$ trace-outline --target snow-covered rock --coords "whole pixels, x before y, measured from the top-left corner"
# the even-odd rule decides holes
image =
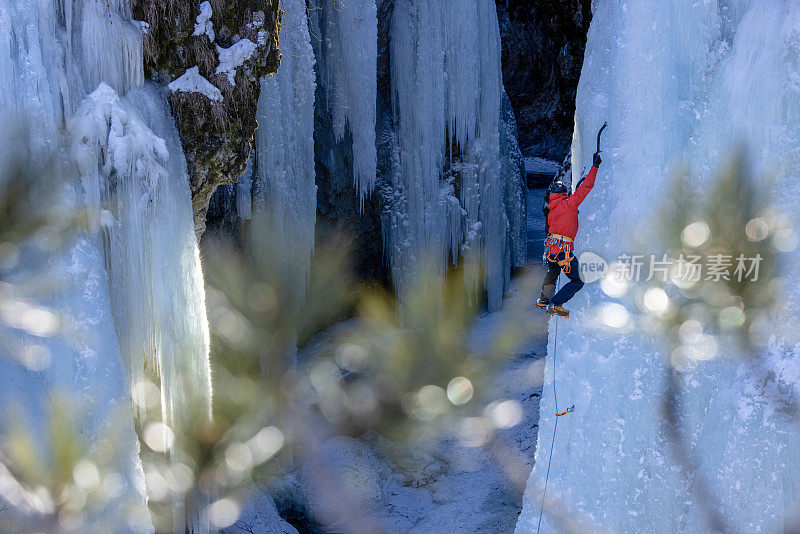
[[[235,523],[227,528],[225,532],[257,534],[298,534],[296,529],[280,517],[272,496],[254,485],[250,485],[246,490],[239,516]]]
[[[339,436],[311,445],[311,453],[299,458],[298,485],[294,498],[311,524],[326,532],[454,532],[492,534],[511,531],[521,508],[524,483],[532,465],[544,366],[545,336],[540,334],[531,337],[488,382],[486,394],[492,401],[485,412],[498,424],[496,442],[466,440],[458,427],[434,438],[397,444],[370,433],[357,439]],[[473,325],[468,336],[468,345],[476,351],[486,351],[510,320],[506,309],[480,317]],[[356,326],[354,319],[336,325],[315,337],[300,353],[301,360],[324,352],[331,339]],[[530,310],[528,318],[534,332],[544,331],[547,319],[537,310]],[[525,298],[526,292],[514,286],[509,299]],[[513,417],[503,420],[506,407],[512,407]]]
[[[554,176],[558,170],[559,166],[558,162],[539,157],[525,157],[524,160],[525,168],[525,172],[529,174],[547,174]]]
[[[206,216],[211,196],[219,185],[232,183],[244,171],[251,147],[251,140],[257,126],[255,117],[261,77],[276,71],[280,62],[278,43],[280,0],[265,0],[255,3],[248,0],[205,1],[193,0],[180,3],[181,8],[172,10],[166,15],[163,0],[130,0],[133,14],[148,23],[150,29],[144,37],[144,70],[156,81],[167,84],[182,76],[190,69],[197,67],[199,75],[220,91],[221,99],[216,99],[217,93],[199,79],[187,88],[202,88],[202,92],[186,90],[175,91],[170,94],[171,109],[176,120],[188,166],[195,227],[198,236],[205,232]]]

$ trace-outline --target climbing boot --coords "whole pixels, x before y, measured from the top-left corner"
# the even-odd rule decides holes
[[[538,298],[536,303],[538,307],[542,308],[546,308],[549,304],[549,299],[542,294]]]
[[[551,315],[556,315],[567,318],[569,317],[569,311],[559,305],[550,304],[547,308],[547,313]]]

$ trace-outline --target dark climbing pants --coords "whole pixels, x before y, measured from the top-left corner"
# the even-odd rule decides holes
[[[584,286],[584,282],[580,279],[579,270],[579,264],[577,258],[573,256],[570,266],[570,272],[565,274],[569,278],[569,282],[565,285],[554,295],[557,281],[561,271],[561,266],[556,262],[552,261],[548,261],[548,270],[545,276],[542,287],[542,294],[549,299],[550,303],[556,305],[562,305],[568,301]],[[562,260],[565,257],[563,252],[558,255],[558,260]]]

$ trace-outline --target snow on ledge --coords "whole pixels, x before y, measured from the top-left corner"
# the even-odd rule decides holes
[[[250,58],[257,48],[256,44],[245,38],[228,48],[217,47],[220,62],[216,69],[217,74],[222,73],[226,74],[231,85],[235,85],[235,78],[236,68],[240,67],[244,62]]]
[[[191,92],[203,94],[213,102],[220,102],[223,98],[221,91],[202,76],[199,73],[199,68],[196,66],[186,70],[184,74],[169,84],[168,87],[171,92]]]
[[[195,36],[199,36],[204,34],[208,36],[211,42],[214,42],[215,38],[215,34],[213,24],[210,19],[212,18],[213,14],[212,8],[209,1],[205,1],[200,4],[200,13],[196,18],[196,22],[193,35]]]
[[[555,175],[558,170],[560,165],[558,162],[539,157],[525,157],[524,162],[526,174],[551,174]]]

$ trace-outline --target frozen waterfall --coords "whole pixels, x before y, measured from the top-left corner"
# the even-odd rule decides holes
[[[343,139],[347,125],[352,136],[354,181],[362,204],[364,196],[372,191],[375,185],[376,159],[375,131],[377,83],[376,67],[377,61],[377,12],[375,0],[342,1],[338,0],[324,0],[318,13],[312,13],[313,18],[319,15],[321,29],[324,33],[323,50],[327,71],[324,76],[331,84],[329,103],[333,117],[333,129],[337,141]]]
[[[43,259],[62,284],[43,302],[67,320],[69,341],[24,330],[17,335],[22,346],[50,353],[30,369],[0,357],[3,402],[20,402],[35,410],[55,390],[77,397],[88,419],[87,438],[113,429],[115,445],[124,453],[117,468],[124,476],[126,490],[118,497],[139,504],[126,515],[120,502],[108,502],[104,524],[117,531],[152,529],[144,499],[144,485],[129,393],[145,377],[161,384],[163,418],[168,425],[190,405],[211,412],[207,325],[202,277],[193,223],[186,165],[164,91],[144,84],[141,29],[132,19],[127,0],[102,1],[0,1],[0,103],[6,115],[0,129],[6,139],[13,137],[14,119],[24,123],[30,133],[29,157],[33,162],[55,152],[66,177],[66,195],[92,213],[87,227],[67,249]],[[3,489],[2,497],[12,503],[20,497]],[[134,395],[137,410],[146,404]],[[23,262],[19,276],[23,277],[29,265]],[[43,360],[49,367],[37,368]]]
[[[509,265],[508,221],[505,215],[506,182],[519,180],[518,170],[501,165],[500,136],[503,89],[500,68],[500,39],[495,4],[484,0],[452,2],[397,0],[392,17],[390,50],[393,117],[396,129],[395,154],[389,174],[390,181],[383,229],[395,284],[401,294],[409,281],[422,272],[443,273],[449,260],[454,263],[463,256],[473,268],[466,270],[466,283],[475,294],[483,287],[487,291],[490,310],[499,308],[508,279]],[[474,265],[482,265],[484,277]]]
[[[281,64],[276,74],[262,78],[257,113],[259,127],[255,135],[255,153],[252,166],[251,191],[239,196],[237,201],[240,212],[245,212],[252,201],[253,234],[259,247],[268,247],[269,260],[278,262],[285,281],[289,283],[297,302],[303,302],[314,243],[314,230],[316,218],[316,196],[313,129],[314,125],[314,97],[315,87],[314,60],[304,3],[294,1],[283,4],[284,11],[279,38],[282,55]]]
[[[800,439],[797,423],[781,406],[781,399],[796,396],[800,353],[796,328],[790,325],[799,314],[796,233],[793,242],[784,243],[780,274],[786,283],[762,350],[766,371],[753,369],[754,364],[707,353],[684,378],[683,407],[689,424],[687,436],[698,471],[684,476],[666,441],[661,404],[667,359],[655,337],[625,326],[639,320],[637,311],[624,309],[595,284],[589,285],[572,301],[573,317],[568,321],[552,321],[536,459],[516,532],[536,532],[556,414],[574,404],[575,412],[559,418],[549,475],[548,501],[556,503],[545,511],[541,532],[568,531],[565,517],[588,523],[595,532],[702,532],[711,529],[705,509],[696,497],[693,479],[704,478],[718,512],[736,532],[781,532],[795,520],[800,492]],[[760,188],[773,204],[796,214],[800,187],[800,4],[783,0],[643,1],[627,2],[593,1],[593,16],[578,93],[572,167],[576,175],[591,162],[597,128],[607,119],[609,123],[598,183],[582,207],[578,251],[592,251],[609,260],[654,242],[652,228],[676,162],[688,158],[697,195],[702,198],[718,167],[738,143],[748,147]],[[558,387],[558,406],[554,406],[553,375]]]
[[[161,385],[162,419],[169,426],[174,425],[177,416],[202,405],[211,417],[211,390],[208,354],[210,342],[206,318],[202,274],[192,220],[187,171],[177,130],[171,117],[165,93],[150,85],[133,88],[123,100],[108,85],[102,84],[81,103],[70,125],[77,143],[73,151],[90,206],[94,210],[109,209],[114,220],[104,231],[108,236],[107,250],[113,311],[121,348],[127,364],[136,408],[143,409],[146,403],[138,395],[143,389],[137,386],[141,380],[158,379]]]

